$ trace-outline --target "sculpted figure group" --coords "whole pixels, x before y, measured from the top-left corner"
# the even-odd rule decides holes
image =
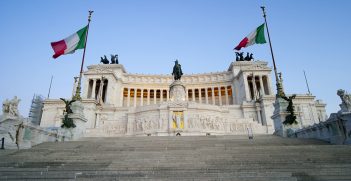
[[[348,94],[345,90],[341,89],[340,88],[337,92],[337,94],[341,99],[342,103],[340,104],[341,110],[341,112],[351,112],[351,94]]]
[[[253,55],[252,53],[247,52],[247,55],[245,57],[243,56],[244,52],[236,52],[236,61],[252,61],[254,60]]]
[[[3,101],[3,114],[6,114],[17,117],[19,116],[18,106],[20,101],[21,100],[16,97],[18,96],[16,96],[11,100],[5,99],[7,100]]]
[[[111,54],[111,60],[110,58],[111,62],[107,59],[106,55],[103,56],[105,57],[101,57],[101,61],[100,62],[104,64],[119,64],[118,58],[118,54],[114,55]]]

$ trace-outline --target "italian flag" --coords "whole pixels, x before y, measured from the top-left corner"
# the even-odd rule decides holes
[[[56,42],[52,42],[51,45],[55,53],[52,58],[56,58],[62,55],[66,54],[70,54],[75,52],[75,50],[79,49],[83,49],[85,46],[87,30],[88,26],[85,26],[85,27],[81,29],[75,33],[68,37],[62,40]]]
[[[246,37],[242,40],[241,41],[234,49],[239,51],[241,48],[251,46],[249,45],[258,44],[262,44],[266,43],[265,37],[264,34],[264,24],[263,24],[258,27]]]

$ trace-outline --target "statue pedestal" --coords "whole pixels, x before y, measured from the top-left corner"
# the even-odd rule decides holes
[[[170,86],[170,101],[175,102],[179,102],[186,101],[186,90],[184,84],[183,86],[180,80],[175,80]]]
[[[176,135],[176,134],[184,131],[184,130],[187,126],[186,110],[187,105],[186,100],[186,89],[184,85],[183,86],[180,80],[175,80],[170,86],[170,100],[168,104],[169,110],[170,110],[169,115],[169,134],[172,135]]]
[[[289,125],[289,124],[286,125],[282,123],[285,121],[287,115],[291,114],[290,113],[286,111],[287,107],[289,103],[285,100],[279,97],[278,97],[275,102],[274,105],[274,112],[272,117],[271,117],[274,121],[274,126],[275,130],[274,134],[280,136],[285,137],[289,136],[288,135],[289,130],[295,130],[299,129],[299,128],[298,124],[293,124]]]
[[[4,137],[4,145],[5,149],[21,149],[30,148],[30,142],[26,141],[23,140],[24,129],[25,121],[26,121],[23,117],[10,115],[11,114],[5,114],[0,116],[0,139]]]
[[[84,116],[84,108],[83,104],[79,101],[76,101],[72,103],[71,108],[73,113],[69,114],[68,117],[71,118],[76,126],[75,128],[64,128],[63,132],[66,137],[71,140],[76,140],[84,136],[86,128],[86,124],[87,120]]]

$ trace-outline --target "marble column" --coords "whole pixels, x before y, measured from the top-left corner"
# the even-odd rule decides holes
[[[252,77],[253,91],[253,99],[256,100],[257,98],[257,92],[256,81],[255,76]]]
[[[219,100],[219,104],[221,107],[222,103],[222,97],[221,92],[221,88],[219,85],[218,90]]]
[[[144,89],[141,89],[141,96],[140,105],[143,106],[143,98],[144,96],[143,95]]]
[[[157,102],[156,94],[157,90],[158,89],[154,89],[154,104],[158,103]]]
[[[214,91],[214,87],[211,87],[212,91],[212,104],[215,105],[215,97],[214,94],[215,96]]]
[[[228,89],[226,85],[225,87],[225,93],[226,105],[229,105],[229,100],[228,93]]]
[[[160,89],[160,103],[164,102],[163,101],[163,89]]]
[[[250,101],[251,99],[251,97],[248,83],[248,79],[247,75],[245,75],[243,76],[245,87],[244,85],[245,91],[245,95],[246,101]]]
[[[205,99],[207,105],[208,103],[208,88],[206,88],[205,91],[205,98],[206,100]]]
[[[202,97],[201,93],[202,89],[201,88],[197,89],[199,90],[199,103],[202,103]]]
[[[127,102],[127,107],[131,106],[130,105],[130,88],[128,88]]]
[[[134,89],[134,102],[133,100],[134,104],[134,107],[136,107],[137,97],[137,89]]]
[[[270,95],[274,94],[271,86],[271,81],[269,76],[267,75],[266,74],[266,78],[267,82],[266,80],[268,91],[268,95]]]
[[[150,105],[150,89],[147,89],[147,105]]]
[[[169,101],[169,90],[166,90],[167,94],[167,99],[165,100]]]
[[[93,81],[93,85],[91,95],[90,99],[91,98],[95,99],[96,83],[96,79],[92,79]]]
[[[192,101],[195,102],[195,89],[192,89]]]
[[[266,95],[264,89],[262,75],[259,76],[260,88],[261,86],[260,91],[260,95],[263,95],[261,96]]]

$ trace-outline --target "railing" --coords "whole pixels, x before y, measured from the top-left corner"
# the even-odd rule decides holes
[[[0,149],[4,149],[4,142],[5,138],[4,137],[2,138],[1,139],[2,144],[1,142],[1,148]]]

